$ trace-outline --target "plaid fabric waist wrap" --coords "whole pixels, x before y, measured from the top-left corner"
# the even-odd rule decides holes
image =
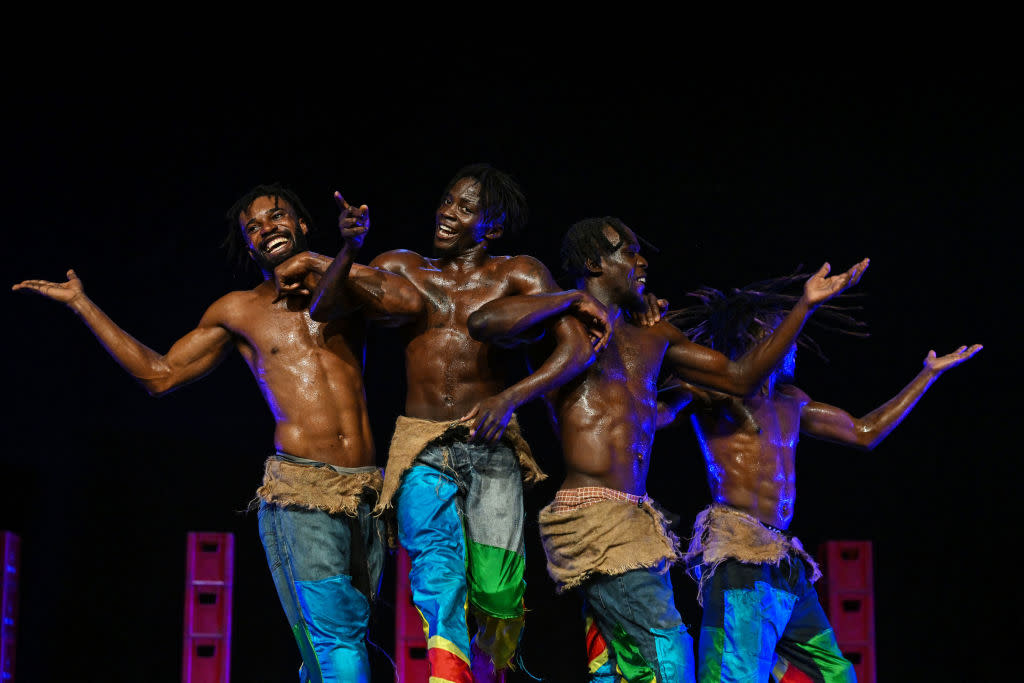
[[[648,499],[647,495],[635,495],[609,488],[592,486],[567,489],[560,489],[556,492],[553,500],[549,508],[549,512],[562,512],[584,508],[602,501],[611,500],[633,503],[639,506]]]

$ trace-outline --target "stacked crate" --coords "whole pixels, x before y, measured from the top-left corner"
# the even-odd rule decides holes
[[[187,536],[184,628],[182,674],[182,683],[230,683],[230,647],[232,604],[232,589],[234,569],[234,534],[219,532],[189,532]]]
[[[868,541],[844,540],[830,540],[821,544],[817,556],[823,575],[818,584],[819,598],[833,628],[840,650],[853,663],[859,683],[876,683],[875,626],[872,543]]]

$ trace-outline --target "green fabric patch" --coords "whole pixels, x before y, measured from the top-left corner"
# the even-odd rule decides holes
[[[796,645],[808,653],[819,670],[825,683],[855,683],[856,679],[855,672],[850,662],[843,657],[832,629],[827,629],[814,636],[805,643],[798,643]]]
[[[718,683],[721,679],[722,660],[724,651],[725,635],[724,628],[702,628],[698,646],[698,683]]]
[[[310,683],[323,683],[321,669],[318,656],[312,645],[311,638],[304,622],[293,626],[292,630],[299,649],[304,669]],[[304,664],[311,661],[316,663],[316,670],[312,671]]]
[[[637,643],[625,630],[621,625],[617,624],[613,633],[613,637],[609,646],[613,649],[616,659],[616,667],[619,673],[630,683],[656,683],[657,679],[654,671],[643,656]]]
[[[508,619],[522,616],[525,591],[524,571],[525,559],[517,553],[504,549],[468,541],[468,582],[469,600],[473,607],[486,614],[501,619]]]

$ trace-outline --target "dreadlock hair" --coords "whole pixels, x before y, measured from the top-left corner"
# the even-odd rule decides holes
[[[561,267],[567,277],[574,278],[582,278],[594,272],[589,264],[599,264],[602,256],[613,253],[621,244],[623,240],[629,239],[630,230],[621,219],[613,216],[587,218],[579,221],[570,226],[563,239],[561,247]],[[608,240],[603,229],[606,224],[619,235],[619,240],[616,244]],[[658,249],[652,244],[633,232],[633,236],[647,248],[657,254]]]
[[[739,288],[734,288],[728,294],[706,285],[685,295],[698,299],[701,303],[668,312],[665,318],[682,329],[689,339],[721,352],[734,361],[766,334],[772,332],[784,316],[800,298],[800,294],[786,293],[786,289],[807,279],[809,273],[801,272],[802,265],[793,274],[754,282]],[[844,292],[827,303],[819,306],[809,322],[817,327],[849,336],[867,337],[866,323],[856,319],[850,312],[860,310],[861,306],[848,305],[845,301],[861,295]],[[806,326],[797,339],[798,346],[810,350],[827,364],[828,360],[817,342],[807,333]]]
[[[227,231],[221,247],[228,249],[228,260],[232,262],[236,270],[243,271],[252,265],[247,246],[238,222],[240,214],[248,209],[257,198],[265,196],[279,200],[283,199],[289,203],[295,211],[300,220],[304,221],[308,227],[312,229],[312,218],[297,195],[291,190],[285,187],[278,182],[256,185],[239,198],[225,213],[225,220],[227,224]]]
[[[484,224],[501,222],[505,235],[514,236],[528,221],[528,207],[525,196],[516,180],[510,175],[486,163],[474,163],[459,169],[444,188],[441,197],[442,201],[457,182],[464,178],[471,178],[479,182],[482,217]]]

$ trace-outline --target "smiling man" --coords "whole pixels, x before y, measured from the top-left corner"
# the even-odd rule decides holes
[[[507,352],[496,343],[476,341],[469,332],[467,318],[483,304],[511,295],[561,292],[547,268],[533,256],[491,256],[492,243],[526,223],[526,201],[517,183],[506,173],[483,163],[461,168],[443,189],[432,227],[434,257],[400,249],[382,253],[365,266],[352,266],[354,252],[368,228],[368,206],[355,208],[342,235],[347,243],[314,291],[314,317],[328,321],[357,305],[367,317],[398,326],[404,343],[406,381],[405,414],[398,418],[390,447],[380,510],[396,506],[400,540],[411,559],[410,583],[413,600],[425,620],[431,680],[468,682],[502,674],[514,655],[524,623],[524,524],[523,485],[543,478],[514,416],[516,408],[571,379],[593,360],[594,354],[583,320],[600,328],[604,310],[582,294],[566,309],[570,314],[549,323],[556,348],[532,373],[513,382]],[[422,299],[418,308],[401,294],[401,283],[411,283]],[[466,605],[477,618],[471,647]]]
[[[305,290],[278,296],[272,276],[274,267],[304,253],[311,219],[296,194],[278,185],[260,185],[247,192],[227,211],[228,241],[238,255],[247,254],[261,269],[264,280],[253,289],[226,293],[207,309],[196,328],[174,343],[165,355],[152,350],[120,328],[86,296],[81,280],[69,269],[66,282],[29,280],[13,286],[66,304],[89,327],[109,354],[154,397],[166,394],[210,373],[235,347],[247,363],[275,419],[274,454],[266,459],[263,484],[259,489],[259,529],[279,596],[301,653],[300,681],[369,681],[369,667],[365,638],[372,603],[379,585],[384,556],[383,524],[370,514],[384,480],[375,460],[362,377],[366,322],[356,316],[326,324],[310,319],[310,293],[318,276],[312,268]],[[331,259],[317,258],[321,272]]]
[[[868,264],[866,259],[841,276],[828,277],[828,264],[806,282],[804,292],[774,333],[736,360],[689,341],[681,331],[663,319],[652,325],[641,324],[637,315],[646,309],[647,262],[640,250],[640,239],[619,218],[608,216],[581,220],[569,228],[562,245],[563,267],[582,289],[607,308],[611,329],[609,342],[583,374],[545,396],[561,440],[566,476],[552,503],[539,512],[539,526],[551,576],[560,594],[570,589],[582,589],[591,681],[694,681],[693,642],[675,606],[668,568],[680,557],[679,544],[662,513],[647,496],[646,483],[659,411],[658,380],[665,370],[694,384],[742,396],[756,390],[781,359],[815,307],[857,282]],[[473,317],[474,333],[484,339],[531,332],[524,319],[536,324],[563,313],[557,296],[521,296],[498,300],[480,309]],[[686,402],[676,395],[676,407]]]

